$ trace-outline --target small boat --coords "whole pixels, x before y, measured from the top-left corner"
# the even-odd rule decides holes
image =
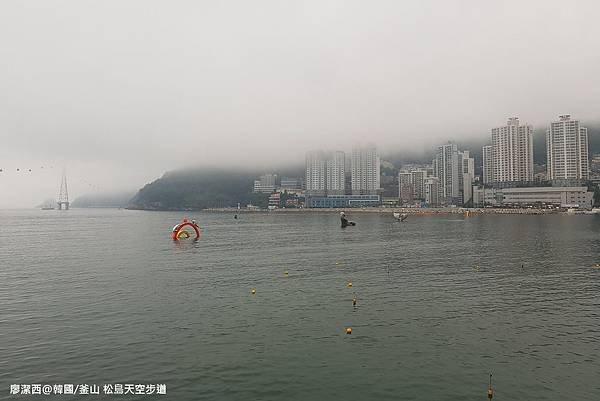
[[[402,214],[398,212],[393,212],[393,215],[395,219],[402,222],[403,221],[408,217],[408,214],[402,213],[404,214]]]

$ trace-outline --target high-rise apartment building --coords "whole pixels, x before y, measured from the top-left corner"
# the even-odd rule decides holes
[[[260,176],[259,180],[254,180],[254,186],[253,191],[255,192],[270,193],[274,191],[276,187],[277,175],[275,174],[265,174]]]
[[[343,195],[345,192],[345,153],[341,151],[328,152],[320,151],[311,151],[306,154],[306,172],[305,182],[307,194],[315,196],[332,195]]]
[[[460,192],[459,168],[458,149],[456,144],[449,143],[438,147],[434,161],[433,159],[434,174],[439,180],[438,186],[439,194],[438,199],[440,203],[453,204],[458,203]]]
[[[463,151],[458,153],[459,159],[459,166],[460,170],[459,174],[461,189],[461,204],[465,205],[472,201],[472,188],[475,175],[474,158],[470,157],[470,151]]]
[[[328,195],[345,195],[345,153],[342,151],[334,151],[329,156],[326,162],[326,189]]]
[[[581,127],[579,120],[572,120],[570,115],[561,115],[558,120],[551,123],[546,135],[547,157],[547,178],[554,181],[560,180],[564,181],[575,180],[587,180],[589,176],[588,139],[587,128]]]
[[[425,196],[424,187],[426,178],[430,177],[432,174],[431,169],[423,168],[419,168],[411,171],[412,180],[414,193],[414,199],[424,200]]]
[[[459,151],[456,144],[452,143],[448,143],[439,147],[436,153],[436,157],[433,161],[433,166],[434,176],[439,179],[438,186],[438,202],[441,204],[448,204],[461,205],[468,202],[471,198],[472,189],[472,185],[474,178],[474,159],[470,157],[469,151]]]
[[[351,178],[352,194],[361,195],[378,194],[380,191],[380,159],[376,147],[371,145],[364,147],[355,147],[352,152],[351,165]]]
[[[533,128],[529,125],[520,125],[518,117],[509,118],[505,126],[498,127],[491,130],[492,142],[492,180],[497,183],[510,182],[526,182],[533,181]]]
[[[308,195],[325,195],[326,191],[326,157],[325,152],[319,151],[312,151],[306,153],[305,176],[305,188]]]
[[[414,198],[414,190],[412,172],[403,170],[399,172],[398,176],[399,190],[399,199],[402,204],[408,204],[413,202]]]
[[[492,145],[487,145],[483,147],[483,172],[482,176],[483,184],[491,184],[493,181],[493,172]]]
[[[429,177],[425,179],[424,186],[424,195],[425,203],[431,206],[435,206],[439,205],[439,178],[435,177]]]
[[[428,167],[420,167],[418,168],[406,169],[401,171],[398,175],[399,193],[399,198],[402,203],[411,203],[416,200],[422,201],[425,200],[425,180],[433,175],[433,169]]]

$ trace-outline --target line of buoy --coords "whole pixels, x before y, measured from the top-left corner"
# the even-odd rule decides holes
[[[492,386],[492,372],[489,375],[489,382],[487,392],[487,396],[489,400],[492,400],[494,395],[494,390]],[[354,293],[352,299],[352,305],[355,306],[357,305],[357,300],[356,293]],[[352,335],[352,327],[346,327],[345,331],[346,335]],[[353,285],[351,281],[347,281],[347,288],[351,288]],[[251,294],[254,295],[256,294],[256,288],[251,288]],[[289,275],[287,270],[283,272],[286,277]],[[594,265],[600,269],[600,262]],[[475,268],[479,272],[479,265],[476,265]],[[389,265],[387,269],[389,276]],[[522,263],[521,267],[523,268],[524,266]],[[340,263],[336,262],[336,265]]]

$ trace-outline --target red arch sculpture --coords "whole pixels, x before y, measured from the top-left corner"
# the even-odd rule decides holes
[[[179,234],[183,228],[187,226],[192,227],[195,232],[195,240],[199,239],[200,237],[200,231],[198,226],[187,219],[183,219],[182,222],[177,225],[173,228],[172,235],[172,239],[174,240],[178,240],[179,238],[178,239]]]

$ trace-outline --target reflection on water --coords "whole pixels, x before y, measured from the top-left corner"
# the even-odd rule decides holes
[[[600,351],[599,328],[600,284],[600,216],[476,216],[468,218],[411,217],[401,224],[389,216],[356,213],[351,216],[358,226],[341,230],[338,214],[243,214],[239,220],[228,214],[194,214],[203,230],[199,242],[170,240],[171,228],[184,214],[106,210],[0,212],[0,328],[0,379],[4,398],[11,383],[166,383],[173,400],[211,399],[379,399],[450,400],[485,399],[489,371],[493,372],[497,399],[597,400],[600,393]]]

